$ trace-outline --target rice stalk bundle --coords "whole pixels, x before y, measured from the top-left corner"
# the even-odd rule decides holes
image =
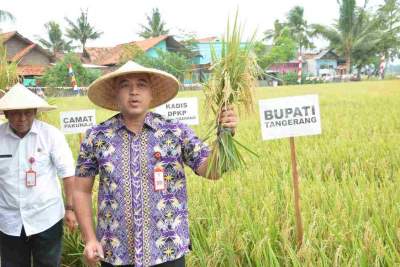
[[[221,55],[218,57],[214,46],[211,46],[211,58],[212,56],[211,74],[207,82],[204,87],[207,109],[212,111],[215,117],[216,124],[212,129],[206,139],[208,139],[215,130],[216,132],[216,139],[211,143],[212,150],[207,173],[212,176],[215,175],[219,176],[226,172],[236,170],[245,167],[245,161],[238,147],[240,147],[253,154],[251,150],[237,141],[230,130],[221,126],[219,120],[221,110],[232,106],[240,112],[238,113],[249,115],[254,113],[254,91],[260,71],[256,58],[252,50],[254,42],[254,35],[249,41],[242,43],[242,38],[243,28],[238,22],[238,14],[237,12],[235,18],[232,28],[228,19],[226,35],[221,39]]]

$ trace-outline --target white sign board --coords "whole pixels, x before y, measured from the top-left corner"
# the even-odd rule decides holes
[[[303,96],[299,96],[279,98],[259,101],[260,119],[261,123],[262,139],[267,140],[289,137],[312,135],[316,135],[321,134],[321,125],[319,103],[318,95],[307,95]]]
[[[169,119],[176,119],[180,121],[189,125],[199,125],[198,103],[198,99],[194,97],[192,98],[176,98],[156,108],[155,112],[160,114]]]
[[[66,134],[85,133],[87,129],[91,128],[92,126],[96,125],[96,118],[95,111],[94,109],[92,110],[85,110],[65,112],[61,112],[60,115],[60,123],[62,132]]]

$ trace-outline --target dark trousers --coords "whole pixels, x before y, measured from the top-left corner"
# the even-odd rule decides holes
[[[154,265],[153,267],[185,267],[185,258],[184,256],[176,260],[163,263],[158,265]],[[101,266],[104,267],[113,267],[114,265],[108,263],[102,262],[101,261]],[[120,267],[134,267],[134,265],[117,265]]]
[[[61,260],[61,248],[63,232],[63,219],[50,228],[40,233],[27,237],[24,230],[21,231],[21,236],[10,236],[0,232],[1,267],[30,267],[33,259],[33,267],[59,267]]]

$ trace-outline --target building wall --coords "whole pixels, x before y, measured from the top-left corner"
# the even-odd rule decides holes
[[[37,49],[33,49],[33,50],[23,57],[20,63],[22,65],[46,65],[50,64],[50,58],[45,55],[38,50]]]
[[[309,75],[313,76],[317,76],[318,70],[317,72],[317,68],[316,61],[313,59],[309,59],[311,60],[306,60],[306,63],[307,61],[306,67],[304,71],[306,73]]]
[[[167,51],[167,48],[166,41],[164,40],[162,41],[152,48],[150,48],[150,49],[146,51],[146,54],[150,56],[151,57],[157,58],[158,56],[157,51],[155,50],[159,49],[163,51]]]
[[[202,57],[199,57],[199,62],[195,63],[198,64],[207,64],[211,63],[212,59],[211,56],[212,46],[215,51],[217,57],[220,57],[221,55],[222,47],[222,43],[220,42],[211,42],[206,43],[197,43],[198,50]],[[241,47],[243,47],[248,43],[243,42],[242,44],[241,42]]]
[[[21,50],[27,46],[28,46],[28,44],[15,37],[12,38],[6,42],[5,46],[7,51],[7,55],[11,58]]]
[[[201,55],[200,59],[198,64],[206,64],[211,63],[212,59],[211,58],[211,51],[212,47],[214,48],[217,56],[219,56],[221,55],[222,45],[220,42],[215,42],[217,43],[199,43],[197,44],[199,52]]]
[[[329,69],[333,71],[331,72],[334,73],[336,68],[337,68],[337,60],[331,59],[320,59],[316,61],[316,63],[317,75],[320,76],[320,70],[321,68],[325,69]]]

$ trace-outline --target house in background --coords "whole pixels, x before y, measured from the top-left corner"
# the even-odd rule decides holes
[[[325,49],[327,50],[322,50],[316,53],[304,53],[302,57],[303,59],[302,68],[302,72],[308,76],[319,77],[330,76],[330,77],[342,75],[346,73],[346,69],[344,67],[344,61],[339,58],[339,56],[330,49]],[[284,74],[285,73],[293,72],[297,72],[299,63],[298,60],[291,60],[293,61],[272,64],[268,69],[268,71],[272,71]]]
[[[11,32],[3,33],[0,34],[0,41],[4,46],[6,50],[8,62],[17,62],[17,72],[25,86],[36,86],[36,81],[38,77],[42,76],[47,68],[54,62],[54,58],[51,53],[41,47],[37,44],[26,38],[20,34],[16,31]]]
[[[86,54],[80,54],[81,59],[83,63],[105,66],[107,67],[106,73],[113,70],[121,63],[124,58],[126,51],[135,46],[139,48],[145,52],[148,56],[153,57],[158,57],[157,50],[172,52],[176,52],[181,50],[185,48],[181,43],[175,40],[173,36],[167,35],[163,35],[156,37],[147,39],[139,41],[134,41],[127,43],[117,45],[113,47],[87,47],[85,53]]]
[[[336,72],[339,65],[339,56],[330,49],[326,49],[321,51],[317,53],[307,53],[303,54],[303,62],[305,62],[303,69],[304,72],[310,74],[311,76],[315,76],[319,77],[328,75],[329,76],[335,76],[340,74]]]
[[[222,43],[219,37],[211,36],[213,37],[208,37],[195,40],[194,46],[196,47],[194,52],[195,56],[192,61],[192,69],[187,72],[185,76],[185,84],[201,83],[207,80],[210,74],[210,69],[212,62],[212,51],[214,51],[217,57],[221,57],[222,47]],[[245,46],[247,43],[242,41],[241,46]]]
[[[294,60],[289,62],[275,63],[271,64],[271,65],[268,69],[269,72],[281,73],[282,74],[293,72],[297,72],[298,71],[299,63],[298,61],[294,61]],[[303,70],[304,68],[305,63],[303,61]]]

